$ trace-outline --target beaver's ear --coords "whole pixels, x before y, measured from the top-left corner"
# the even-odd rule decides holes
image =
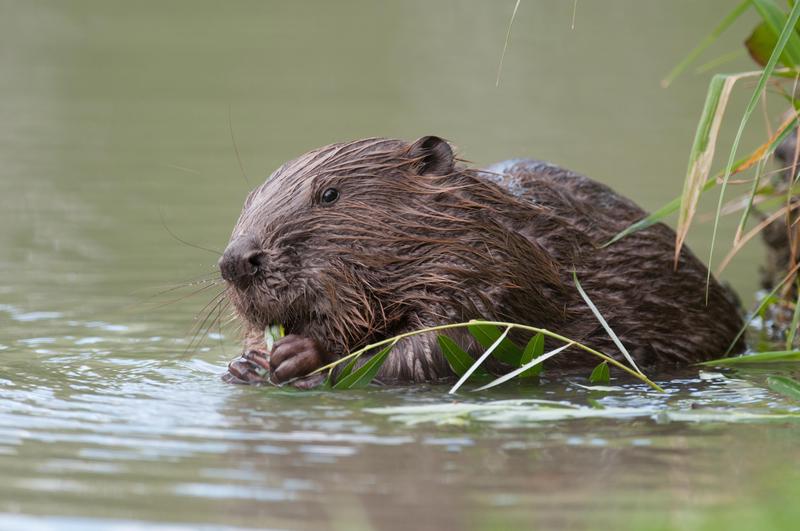
[[[425,136],[414,142],[409,148],[409,156],[414,159],[419,159],[416,166],[419,174],[444,175],[452,173],[454,169],[454,154],[448,142],[440,137],[432,136]]]

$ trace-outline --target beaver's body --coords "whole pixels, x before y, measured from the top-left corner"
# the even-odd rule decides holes
[[[455,162],[447,142],[427,136],[411,145],[397,140],[371,139],[324,147],[283,166],[249,198],[221,264],[235,307],[248,325],[247,358],[231,364],[233,374],[253,381],[250,364],[268,364],[260,339],[265,325],[282,322],[290,335],[276,346],[269,362],[277,381],[298,377],[365,344],[418,328],[478,318],[541,326],[620,358],[619,352],[578,293],[572,279],[573,269],[593,301],[639,365],[648,368],[695,362],[724,354],[742,324],[733,296],[712,278],[705,304],[706,267],[684,247],[676,270],[673,266],[675,232],[661,223],[604,247],[613,236],[646,214],[642,209],[605,186],[555,166],[532,160],[507,161],[484,170],[470,170]],[[396,346],[378,376],[385,381],[420,382],[451,375],[433,334],[408,338]],[[569,350],[549,360],[548,368],[592,366],[597,360],[578,350]],[[452,336],[475,356],[482,351],[465,332]]]

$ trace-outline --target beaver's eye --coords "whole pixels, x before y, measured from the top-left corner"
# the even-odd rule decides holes
[[[334,188],[329,188],[324,190],[321,196],[321,203],[327,205],[332,204],[338,200],[340,193]]]

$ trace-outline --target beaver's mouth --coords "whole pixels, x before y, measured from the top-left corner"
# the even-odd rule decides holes
[[[311,317],[302,297],[298,295],[287,301],[273,293],[269,300],[260,305],[256,302],[253,306],[253,314],[245,316],[260,328],[266,329],[272,326],[278,326],[282,328],[285,335],[296,334],[301,334],[311,321]]]

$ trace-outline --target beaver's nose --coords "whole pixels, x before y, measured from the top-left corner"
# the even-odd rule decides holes
[[[264,263],[265,254],[254,239],[245,237],[238,238],[230,243],[224,252],[218,263],[219,268],[223,279],[241,288],[249,286],[257,273]]]

